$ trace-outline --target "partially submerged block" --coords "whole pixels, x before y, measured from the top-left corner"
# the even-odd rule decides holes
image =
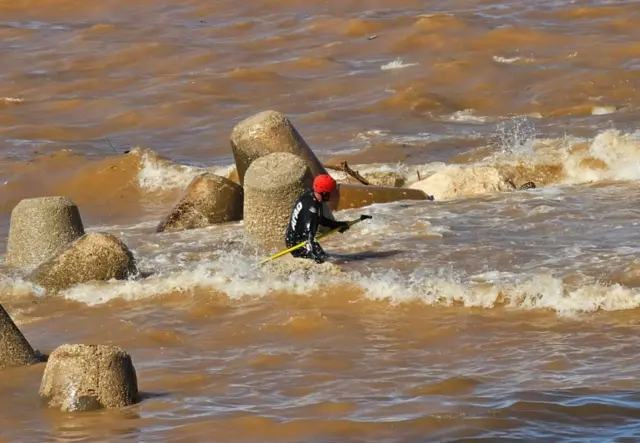
[[[0,369],[8,367],[29,365],[39,362],[34,350],[4,308],[0,305]]]
[[[159,224],[156,230],[158,232],[169,232],[206,227],[214,224],[241,220],[243,216],[243,188],[238,184],[226,178],[210,173],[204,173],[194,178],[185,191],[179,202],[173,207],[169,213]]]
[[[71,244],[62,252],[43,263],[34,270],[29,277],[31,281],[40,286],[48,293],[55,293],[73,286],[91,281],[124,280],[137,273],[136,263],[132,253],[125,244],[112,234],[97,232],[92,232],[86,234]]]
[[[67,197],[59,196],[24,199],[17,204],[12,211],[7,245],[6,264],[13,267],[34,267],[61,251],[74,241],[84,234],[84,228],[77,205]]]
[[[39,394],[45,401],[48,407],[59,409],[65,412],[90,410],[106,408],[120,408],[134,404],[139,400],[137,381],[137,375],[130,355],[117,346],[77,344],[65,344],[55,349],[49,356],[42,379]]]
[[[339,186],[339,200],[334,204],[333,209],[340,210],[365,207],[374,204],[388,203],[405,200],[430,200],[423,190],[417,189],[372,186],[341,183]]]

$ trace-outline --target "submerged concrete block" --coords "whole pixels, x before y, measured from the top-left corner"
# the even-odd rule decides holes
[[[405,200],[430,200],[429,196],[419,189],[371,186],[354,184],[341,183],[339,186],[339,197],[332,207],[336,210],[340,210],[365,207],[374,204],[388,203]]]
[[[106,408],[119,408],[131,405],[139,401],[139,397],[136,372],[129,354],[117,346],[77,344],[65,344],[55,349],[49,356],[42,379],[39,394],[50,408],[58,408],[65,412],[90,410]]]
[[[169,213],[159,224],[156,230],[158,232],[169,232],[206,227],[214,224],[241,220],[243,216],[243,187],[227,178],[208,173],[204,173],[194,178],[185,191],[179,202],[175,205]]]
[[[8,367],[30,365],[39,362],[34,350],[4,308],[0,305],[0,369]]]
[[[37,267],[29,276],[29,280],[42,287],[48,293],[55,293],[79,284],[95,281],[106,281],[111,279],[124,280],[137,273],[136,263],[132,253],[125,244],[112,234],[97,232],[86,234],[71,244],[63,251]]]
[[[66,197],[60,196],[25,199],[19,202],[12,211],[7,245],[6,264],[13,267],[34,267],[61,251],[74,241],[84,234],[84,228],[78,208],[75,203]]]

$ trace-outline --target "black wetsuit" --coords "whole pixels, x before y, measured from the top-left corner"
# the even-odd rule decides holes
[[[322,202],[316,200],[313,191],[306,191],[299,198],[293,206],[288,226],[286,230],[285,237],[287,248],[292,247],[302,242],[307,241],[306,245],[290,253],[295,257],[312,259],[321,264],[326,257],[325,252],[315,238],[319,224],[332,229],[349,226],[346,222],[338,222],[324,217]]]

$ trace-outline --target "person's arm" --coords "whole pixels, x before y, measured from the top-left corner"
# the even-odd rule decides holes
[[[322,208],[319,208],[320,213],[319,216],[319,224],[323,226],[327,227],[332,230],[338,228],[345,228],[342,232],[346,231],[349,227],[347,222],[335,221],[328,218],[324,216],[322,212]]]
[[[320,224],[327,227],[332,230],[343,226],[346,225],[346,222],[341,222],[332,220],[323,216],[321,216],[319,223]]]

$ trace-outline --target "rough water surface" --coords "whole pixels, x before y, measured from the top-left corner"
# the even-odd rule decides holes
[[[135,364],[142,401],[126,409],[68,414],[42,408],[37,397],[45,363],[4,370],[0,382],[0,441],[221,442],[426,442],[509,441],[631,442],[640,440],[640,366],[637,362],[640,303],[640,209],[636,203],[640,185],[640,12],[637,1],[400,1],[304,2],[292,0],[166,2],[161,0],[95,2],[21,0],[0,4],[0,232],[7,239],[11,211],[22,198],[65,194],[78,205],[86,232],[109,232],[124,241],[135,256],[142,278],[77,285],[51,297],[27,282],[25,273],[4,266],[5,244],[0,265],[0,301],[35,349],[47,354],[63,343],[113,344],[127,350]],[[394,173],[408,187],[423,189],[436,201],[406,201],[335,212],[337,219],[352,219],[365,212],[374,218],[321,241],[334,262],[317,267],[283,258],[266,267],[238,221],[184,232],[156,233],[154,229],[193,178],[207,171],[231,178],[234,168],[229,138],[235,123],[269,108],[285,113],[324,164],[345,162],[362,173]],[[518,189],[532,180],[535,189]]]

